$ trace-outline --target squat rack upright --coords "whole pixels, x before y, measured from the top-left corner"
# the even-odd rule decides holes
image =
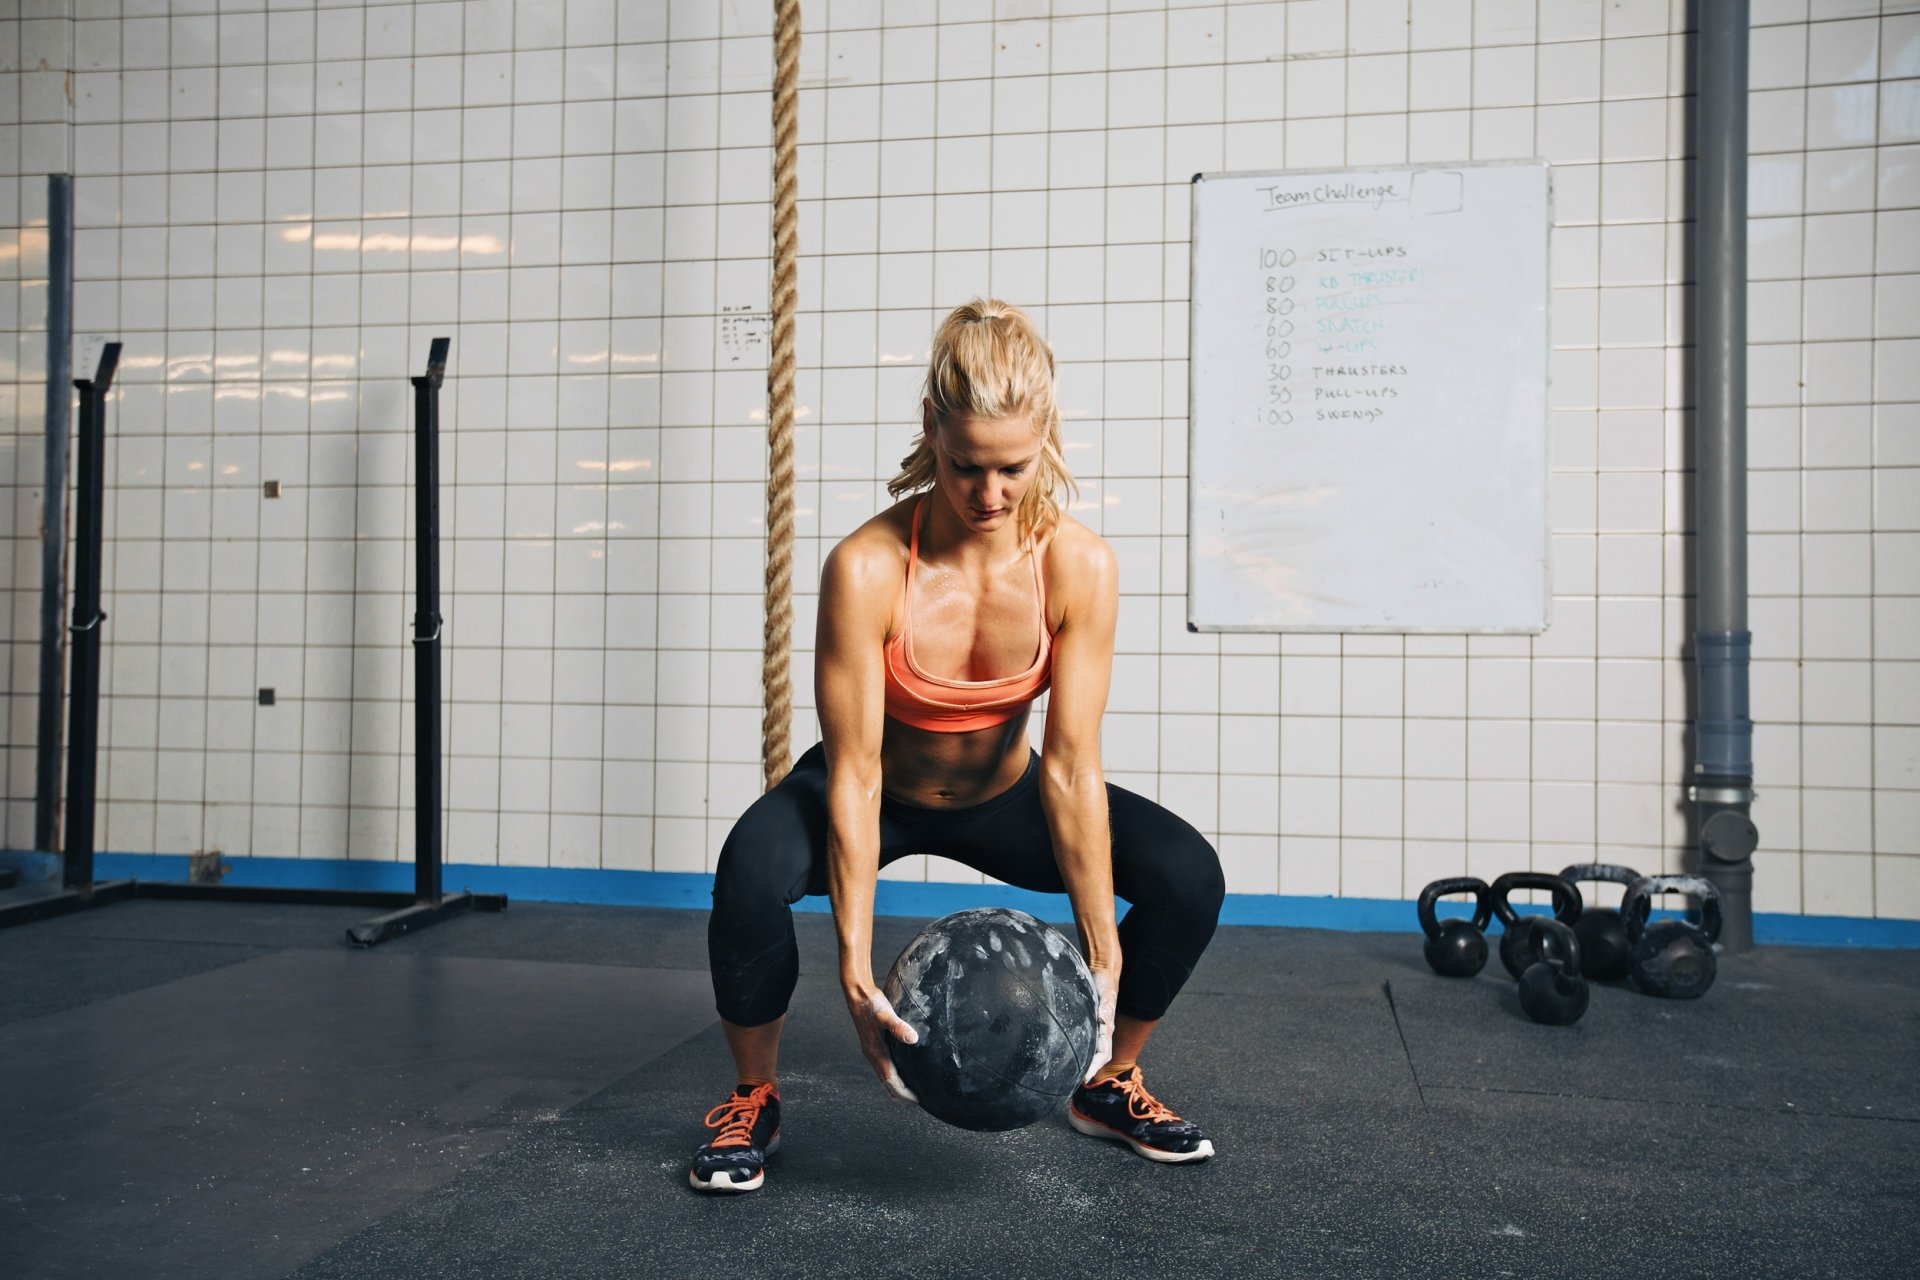
[[[415,657],[415,882],[413,892],[121,880],[97,882],[93,879],[101,629],[107,617],[100,607],[105,402],[122,348],[118,342],[105,345],[95,377],[73,382],[79,393],[75,592],[73,607],[65,834],[61,890],[0,907],[0,928],[135,898],[359,906],[391,910],[347,929],[350,944],[371,946],[469,912],[505,910],[506,895],[442,891],[440,681],[443,620],[439,607],[439,392],[444,380],[450,338],[433,338],[424,375],[412,377],[416,452],[416,602],[412,641]]]

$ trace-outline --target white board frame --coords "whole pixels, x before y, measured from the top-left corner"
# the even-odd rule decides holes
[[[1551,463],[1551,273],[1552,187],[1550,166],[1540,159],[1510,160],[1373,167],[1343,167],[1196,173],[1192,179],[1189,313],[1187,630],[1212,633],[1429,634],[1540,635],[1552,621],[1552,533],[1549,507]],[[1204,304],[1201,279],[1202,190],[1205,183],[1270,178],[1298,179],[1325,176],[1369,178],[1516,167],[1536,168],[1541,176],[1544,226],[1540,238],[1540,344],[1542,379],[1539,404],[1539,599],[1526,602],[1524,617],[1481,625],[1424,625],[1415,621],[1357,619],[1319,622],[1302,619],[1243,623],[1196,617],[1196,572],[1202,541],[1198,524],[1203,514],[1198,500],[1201,377],[1195,375]]]

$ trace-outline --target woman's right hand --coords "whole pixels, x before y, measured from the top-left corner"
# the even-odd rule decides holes
[[[897,1015],[884,993],[869,983],[858,984],[848,983],[844,990],[862,1051],[889,1094],[898,1101],[916,1105],[918,1100],[900,1077],[889,1056],[886,1037],[892,1036],[909,1045],[917,1043],[919,1038],[914,1029]]]

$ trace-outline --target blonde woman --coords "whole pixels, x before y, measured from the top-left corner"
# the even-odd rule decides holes
[[[1099,750],[1118,610],[1116,561],[1106,541],[1060,509],[1072,481],[1061,451],[1053,353],[1018,308],[978,298],[952,312],[935,337],[925,389],[922,435],[888,489],[900,500],[837,544],[823,567],[816,651],[816,694],[824,738],[738,820],[718,860],[708,947],[717,1005],[738,1073],[734,1093],[705,1118],[714,1135],[694,1155],[689,1181],[704,1192],[757,1190],[779,1138],[778,1043],[799,967],[789,905],[805,894],[829,893],[838,936],[840,980],[864,1055],[891,1094],[912,1101],[887,1057],[886,1036],[916,1039],[879,990],[871,962],[871,924],[878,869],[907,854],[943,855],[1019,888],[1067,894],[1101,1001],[1093,1069],[1070,1103],[1069,1120],[1079,1132],[1123,1142],[1148,1159],[1176,1164],[1210,1158],[1213,1144],[1146,1090],[1136,1059],[1214,933],[1224,887],[1216,852],[1192,826],[1153,802],[1104,781]],[[1032,700],[1052,688],[1041,753],[1029,749],[1027,727]],[[1134,905],[1116,925],[1115,894]]]

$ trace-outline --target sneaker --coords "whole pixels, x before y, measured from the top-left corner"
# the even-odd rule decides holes
[[[1196,1124],[1182,1119],[1147,1091],[1137,1065],[1115,1076],[1075,1089],[1068,1112],[1069,1121],[1080,1133],[1126,1143],[1138,1154],[1156,1162],[1181,1163],[1205,1160],[1214,1154],[1213,1146]]]
[[[732,1098],[708,1112],[704,1124],[718,1133],[695,1152],[688,1179],[694,1189],[707,1192],[738,1193],[756,1190],[763,1184],[765,1160],[779,1147],[780,1100],[773,1083],[753,1087],[737,1085]]]

